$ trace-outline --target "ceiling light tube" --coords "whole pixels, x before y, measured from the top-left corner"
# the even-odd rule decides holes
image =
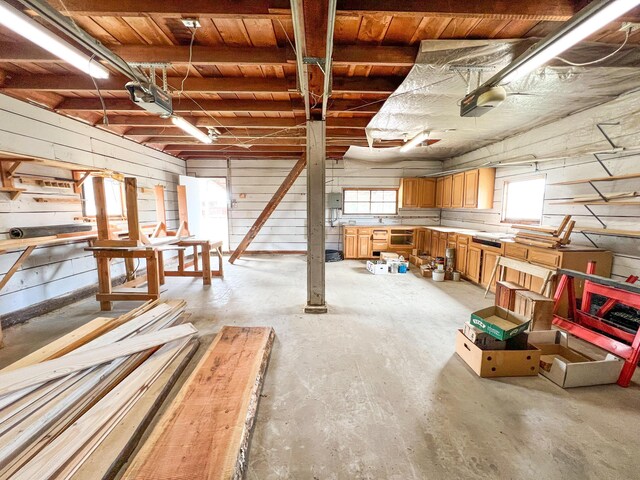
[[[185,132],[190,135],[202,142],[206,144],[210,144],[214,142],[209,136],[187,121],[183,118],[178,116],[172,116],[171,120],[174,125],[180,128]]]
[[[528,51],[523,54],[489,80],[487,84],[496,85],[500,83],[508,83],[532,72],[616,19],[640,4],[640,0],[601,0],[592,3],[578,13],[564,24],[555,32],[546,37],[535,45]]]
[[[0,2],[0,24],[20,35],[80,70],[88,74],[93,77],[104,79],[109,77],[109,71],[95,60],[86,55],[79,50],[55,35],[35,21],[26,15],[3,2]]]
[[[411,150],[423,142],[429,139],[430,132],[426,131],[423,131],[404,144],[399,151],[405,153]]]

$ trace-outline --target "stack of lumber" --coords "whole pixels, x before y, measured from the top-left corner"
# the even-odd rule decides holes
[[[166,373],[186,365],[184,358],[198,346],[194,338],[197,332],[191,324],[185,324],[185,301],[180,301],[149,302],[124,315],[113,319],[97,318],[12,364],[0,371],[0,479],[66,479],[74,477],[96,450],[104,449],[104,441],[151,388],[162,394],[155,384],[159,378],[163,384],[175,376]],[[116,461],[100,450],[105,458],[103,468],[108,469]],[[96,469],[92,478],[104,478],[104,471]]]
[[[561,224],[557,227],[513,224],[512,228],[519,229],[515,237],[515,241],[522,244],[546,248],[558,248],[570,243],[570,237],[575,225],[575,221],[571,220],[571,216],[568,215],[563,218]]]

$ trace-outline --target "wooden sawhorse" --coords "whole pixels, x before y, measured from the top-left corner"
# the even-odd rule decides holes
[[[212,242],[208,240],[188,239],[183,239],[173,244],[164,248],[169,249],[175,247],[179,249],[178,256],[178,266],[177,270],[165,270],[162,251],[159,252],[160,265],[164,276],[193,277],[203,277],[203,285],[210,285],[212,276],[223,277],[223,268],[222,241]],[[219,260],[219,266],[218,270],[211,270],[211,251],[215,251]],[[193,248],[193,261],[185,262],[185,248]],[[202,269],[200,269],[198,248],[201,250],[202,258]],[[187,269],[193,265],[193,271]]]
[[[155,300],[160,297],[160,287],[161,267],[159,261],[160,251],[154,248],[98,247],[90,247],[84,250],[91,251],[96,259],[98,267],[98,291],[96,298],[100,303],[101,311],[111,311],[113,301],[140,301]],[[146,263],[147,292],[138,292],[126,290],[112,291],[112,286],[110,268],[110,263],[113,258],[130,259],[144,259]]]

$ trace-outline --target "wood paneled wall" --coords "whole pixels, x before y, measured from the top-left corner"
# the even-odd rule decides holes
[[[477,166],[496,161],[504,162],[554,158],[558,160],[544,161],[530,165],[498,167],[496,174],[496,187],[493,209],[480,211],[460,210],[443,210],[441,224],[497,231],[509,231],[509,225],[501,223],[503,188],[506,181],[540,175],[546,176],[543,224],[558,225],[564,215],[571,214],[576,221],[576,229],[583,227],[602,227],[583,205],[557,205],[552,202],[581,195],[597,194],[588,184],[572,185],[552,185],[559,182],[607,176],[606,172],[590,152],[607,150],[612,148],[597,128],[598,123],[610,123],[602,126],[616,145],[628,149],[617,154],[600,156],[613,175],[621,175],[640,172],[640,131],[640,117],[638,113],[640,102],[640,93],[632,93],[618,98],[610,102],[547,124],[445,162],[445,170],[466,166]],[[619,280],[640,272],[640,240],[618,236],[589,235],[597,245],[615,252],[613,275]],[[609,228],[640,231],[640,206],[590,206]],[[604,192],[640,191],[640,178],[596,185]],[[573,244],[590,245],[589,241],[580,233],[574,233],[571,238]]]
[[[230,210],[230,247],[234,250],[296,162],[292,160],[230,160],[228,166],[225,160],[188,160],[186,174],[203,177],[229,177],[232,206]],[[306,251],[306,170],[300,176],[250,246],[249,251]],[[341,192],[344,187],[369,188],[398,188],[402,177],[424,175],[442,170],[440,162],[411,162],[411,167],[346,167],[343,161],[327,163],[326,179],[328,192]],[[434,225],[439,224],[439,209],[427,210],[402,210],[399,215],[379,216],[365,216],[347,215],[339,216],[333,227],[327,226],[326,248],[341,249],[341,225],[351,221],[361,224],[377,224]],[[329,225],[330,212],[327,210],[327,225]]]
[[[111,169],[137,177],[139,187],[151,187],[159,183],[166,186],[167,215],[173,229],[177,226],[177,208],[176,187],[179,175],[185,173],[184,161],[140,145],[132,141],[0,94],[0,151]],[[10,281],[0,295],[0,315],[26,307],[97,283],[94,258],[84,250],[86,242],[71,243],[63,245],[37,248],[28,260]],[[70,203],[37,203],[30,194],[24,194],[12,202],[6,194],[0,192],[0,237],[5,239],[11,226],[26,226],[60,224],[73,222],[73,218],[82,214],[82,205]],[[140,194],[139,203],[141,222],[155,222],[155,204],[153,195]],[[70,178],[70,171],[21,164],[16,174],[25,173]],[[0,255],[0,273],[4,274],[18,257],[19,251]],[[114,275],[124,272],[120,265],[114,267]],[[29,191],[37,191],[37,186],[29,185]]]

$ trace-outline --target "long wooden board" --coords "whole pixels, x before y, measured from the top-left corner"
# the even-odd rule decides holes
[[[156,480],[162,478],[189,478],[207,480],[242,478],[246,465],[251,430],[253,425],[262,384],[275,334],[271,327],[233,327],[225,326],[218,334],[191,375],[158,423],[122,478],[126,480]]]
[[[197,331],[191,324],[187,324],[165,329],[161,331],[141,335],[112,344],[87,350],[9,372],[0,375],[0,395],[4,395],[42,383],[60,378],[75,372],[109,362],[117,358],[131,355],[135,353],[153,348],[171,341],[193,335]]]

